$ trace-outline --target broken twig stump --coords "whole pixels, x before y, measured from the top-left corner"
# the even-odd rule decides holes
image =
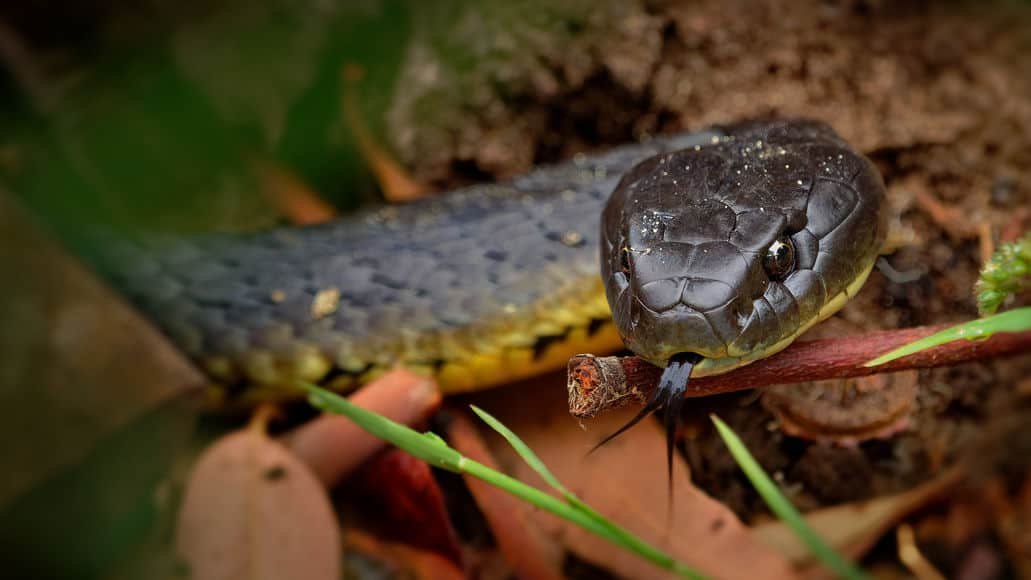
[[[945,366],[1031,351],[1031,332],[998,333],[987,339],[952,341],[876,367],[862,366],[867,362],[889,351],[952,326],[947,324],[877,332],[863,335],[795,343],[780,353],[724,374],[693,378],[685,396],[697,397],[774,385],[853,377],[904,370]],[[573,416],[581,419],[594,417],[599,412],[633,402],[642,403],[647,400],[659,381],[662,369],[638,357],[598,356],[583,354],[570,358],[567,369],[568,409]]]

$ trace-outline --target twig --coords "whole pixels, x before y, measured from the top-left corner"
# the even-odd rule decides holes
[[[980,341],[960,340],[944,344],[877,367],[864,367],[864,363],[895,348],[947,328],[952,325],[939,325],[898,330],[881,331],[864,335],[796,343],[778,354],[724,374],[692,379],[686,397],[697,397],[782,384],[861,376],[911,369],[937,367],[1031,351],[1031,332],[999,333]],[[637,357],[598,357],[584,353],[570,359],[567,369],[567,384],[570,414],[578,418],[591,418],[599,412],[634,401],[641,403],[647,399],[659,381],[662,369]]]

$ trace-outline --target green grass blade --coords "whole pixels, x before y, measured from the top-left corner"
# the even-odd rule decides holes
[[[575,508],[580,510],[617,534],[622,532],[620,527],[592,508],[565,487],[550,471],[539,457],[534,453],[530,447],[505,425],[484,410],[474,405],[470,405],[471,409],[489,426],[501,435],[524,461],[551,487],[562,495],[567,502]]]
[[[434,434],[420,433],[380,415],[357,406],[339,395],[309,384],[301,384],[302,388],[308,393],[311,404],[323,411],[344,415],[371,434],[393,444],[430,464],[455,472],[471,475],[499,488],[533,505],[564,519],[641,556],[660,567],[686,578],[703,579],[704,575],[620,527],[600,518],[591,508],[582,509],[462,455]],[[500,426],[522,445],[546,471],[543,464],[516,435],[495,419],[494,423]]]
[[[876,366],[946,343],[962,339],[971,340],[979,340],[986,339],[998,332],[1022,332],[1031,330],[1031,306],[1008,311],[957,325],[905,345],[865,363],[866,367]]]
[[[502,436],[523,460],[550,486],[557,491],[564,494],[570,493],[550,471],[539,457],[510,429],[490,414],[475,405],[469,405],[473,412],[489,426]]]
[[[588,513],[547,493],[530,486],[505,474],[496,471],[478,462],[467,459],[462,471],[503,490],[527,502],[575,524],[613,543],[639,555],[657,565],[683,577],[695,580],[703,580],[705,576],[691,567],[677,561],[672,557],[626,530],[613,524],[599,520]]]
[[[812,553],[832,571],[839,576],[851,580],[859,580],[867,578],[863,572],[824,542],[822,538],[809,526],[801,515],[764,471],[737,435],[715,415],[710,415],[721,437],[737,463],[770,509],[781,520],[806,544]]]
[[[455,450],[451,448],[437,436],[418,432],[376,413],[355,405],[343,397],[315,386],[306,384],[301,386],[309,393],[309,401],[314,407],[346,416],[372,435],[392,443],[413,455],[433,465],[455,472],[460,471],[463,456]]]

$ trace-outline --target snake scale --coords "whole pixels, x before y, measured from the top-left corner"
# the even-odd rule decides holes
[[[776,352],[817,321],[833,313],[864,283],[883,239],[883,184],[872,164],[850,148],[823,123],[803,120],[772,120],[656,138],[535,170],[505,183],[478,185],[408,205],[377,208],[314,227],[277,229],[253,234],[144,235],[105,241],[96,260],[99,269],[238,401],[266,400],[285,394],[284,386],[299,378],[344,390],[400,364],[436,377],[445,392],[483,388],[562,366],[571,353],[617,349],[622,342],[643,357],[686,375],[722,372]]]

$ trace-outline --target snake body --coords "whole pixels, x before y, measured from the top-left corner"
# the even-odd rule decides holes
[[[873,262],[881,234],[878,215],[883,189],[868,163],[821,124],[791,120],[657,138],[533,171],[506,183],[474,186],[417,203],[371,210],[315,227],[278,229],[254,234],[150,235],[105,244],[98,263],[107,276],[180,346],[235,396],[245,400],[271,397],[297,378],[345,389],[399,364],[435,376],[445,392],[482,388],[561,366],[572,353],[618,348],[620,337],[633,349],[661,364],[671,352],[688,349],[717,361],[757,359],[840,306],[838,296],[861,283]],[[651,323],[623,297],[647,295],[639,304],[661,314],[652,298],[663,294],[644,277],[667,278],[675,261],[679,301],[704,311],[705,326],[693,316],[679,329],[661,316]],[[776,285],[762,282],[753,258],[784,229],[798,238],[801,270]],[[636,272],[628,277],[619,270],[620,247],[641,249],[655,240],[663,241],[633,263]],[[613,300],[617,332],[612,327],[605,289]],[[691,303],[694,290],[714,304]],[[763,139],[764,152],[747,149]],[[713,373],[733,364],[712,364]]]

